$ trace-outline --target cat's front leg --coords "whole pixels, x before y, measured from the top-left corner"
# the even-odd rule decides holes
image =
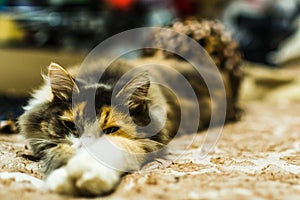
[[[50,174],[46,180],[46,183],[49,189],[52,191],[64,194],[77,195],[101,195],[109,192],[113,190],[116,186],[120,180],[122,172],[111,168],[102,163],[97,161],[92,155],[85,150],[82,151],[69,160],[68,164],[61,168],[55,170]]]
[[[144,147],[147,143],[116,136],[108,136],[94,140],[90,143],[87,142],[85,146],[78,150],[65,166],[55,170],[49,175],[46,181],[48,188],[52,191],[65,194],[78,195],[102,195],[114,190],[118,183],[119,183],[124,172],[139,169],[142,164],[145,160]]]

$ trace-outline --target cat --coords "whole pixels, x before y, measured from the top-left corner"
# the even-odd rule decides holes
[[[190,65],[182,61],[166,60],[160,60],[156,58],[132,61],[116,60],[104,73],[98,84],[81,81],[76,81],[70,73],[57,64],[51,63],[48,69],[48,75],[42,88],[35,92],[19,121],[21,131],[28,140],[34,156],[43,161],[45,173],[47,177],[46,182],[50,190],[61,193],[80,195],[103,195],[113,190],[120,180],[124,172],[138,169],[146,162],[156,157],[159,152],[178,133],[181,118],[192,114],[196,107],[200,106],[201,112],[200,120],[192,120],[183,125],[182,132],[190,132],[189,128],[194,123],[197,127],[196,131],[208,126],[211,110],[209,95],[203,96],[206,92],[203,81]],[[123,74],[137,67],[141,63],[152,63],[154,60],[156,64],[168,63],[186,77],[191,78],[190,82],[196,92],[199,105],[189,105],[189,99],[185,100],[186,105],[179,105],[179,100],[170,90],[154,83],[150,78],[154,76],[158,79],[169,79],[176,82],[176,74],[167,69],[151,66],[151,73],[146,71],[137,73],[119,89],[115,96],[119,102],[116,106],[112,106],[111,101],[116,84]],[[79,143],[78,138],[87,136],[93,139],[92,145],[99,145],[99,151],[107,153],[114,158],[110,161],[113,166],[117,165],[117,170],[98,161]],[[95,92],[95,106],[85,99],[76,100],[76,104],[72,106],[72,98],[76,98],[76,94],[88,94],[89,90]],[[100,61],[94,63],[80,77],[90,77],[104,69]],[[160,128],[155,135],[148,136],[140,127],[148,126],[149,122]],[[92,106],[96,112],[96,117],[91,119],[87,117]],[[168,77],[160,76],[168,72]],[[129,113],[124,112],[128,107]],[[188,110],[182,111],[182,107]],[[132,152],[133,156],[127,155]],[[118,148],[113,148],[114,144]]]
[[[222,95],[222,88],[215,87],[210,92],[202,75],[191,64],[181,59],[152,56],[133,60],[117,59],[107,67],[107,62],[102,59],[87,62],[80,66],[66,69],[55,63],[51,63],[48,68],[48,74],[44,75],[45,83],[37,90],[33,94],[19,120],[20,131],[27,140],[35,158],[42,161],[47,186],[49,190],[63,194],[93,196],[108,194],[115,189],[125,173],[139,169],[146,163],[165,154],[166,148],[173,138],[180,134],[194,133],[210,126],[212,112],[216,113],[213,125],[222,124],[222,108],[224,108],[224,97],[227,102],[225,121],[231,121],[237,113],[236,98],[233,88],[239,88],[231,80],[232,74],[218,66],[221,71],[221,76],[213,73],[209,75],[211,80],[221,79],[227,95]],[[187,80],[192,94],[190,94],[182,79]],[[101,79],[96,76],[102,74]]]

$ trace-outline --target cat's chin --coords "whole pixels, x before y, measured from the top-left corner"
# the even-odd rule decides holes
[[[55,170],[47,177],[46,182],[47,188],[51,191],[63,194],[73,195],[97,196],[106,194],[112,191],[116,186],[120,180],[122,173],[106,166],[98,162],[86,151],[82,151],[70,159],[66,166],[60,168]]]

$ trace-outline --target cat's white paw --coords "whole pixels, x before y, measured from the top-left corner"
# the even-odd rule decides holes
[[[69,161],[67,165],[59,169],[53,171],[48,177],[46,181],[48,188],[52,191],[60,193],[76,195],[80,194],[83,195],[100,195],[109,192],[114,189],[120,180],[121,172],[117,171],[106,166],[98,162],[87,152],[81,152],[80,154],[76,155]]]
[[[54,191],[58,193],[71,194],[75,194],[76,191],[75,186],[72,181],[68,175],[67,171],[65,167],[63,167],[53,171],[47,178],[46,180],[46,184],[47,188],[51,191]]]

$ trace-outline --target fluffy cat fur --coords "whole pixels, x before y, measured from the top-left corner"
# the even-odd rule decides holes
[[[163,148],[179,131],[180,118],[192,114],[197,106],[201,109],[201,117],[196,123],[198,131],[208,126],[212,109],[218,110],[218,102],[211,103],[206,86],[200,75],[196,73],[191,65],[183,61],[154,58],[129,61],[118,60],[113,63],[105,70],[105,66],[102,61],[96,61],[88,64],[87,70],[81,72],[79,81],[75,81],[77,67],[67,71],[57,64],[51,63],[48,69],[48,74],[45,78],[45,84],[34,93],[19,121],[21,131],[28,141],[35,157],[43,162],[47,185],[50,190],[61,193],[76,195],[102,195],[112,191],[116,186],[125,172],[139,169],[144,163],[163,152]],[[167,65],[176,70],[188,80],[196,94],[199,105],[190,104],[189,99],[182,99],[180,107],[178,101],[181,97],[160,85],[154,84],[152,77],[159,81],[163,80],[170,84],[177,84],[178,75],[174,72],[163,67],[157,67],[153,64],[158,65]],[[130,70],[138,68],[141,64],[148,65],[149,71],[138,72],[129,80],[121,84],[120,88],[115,88],[117,82],[121,76]],[[95,147],[99,153],[109,158],[109,164],[100,162],[80,143],[79,138],[89,138],[89,148]],[[156,134],[148,136],[147,131],[140,128],[146,126],[150,123],[159,128]],[[98,83],[90,82],[86,77],[92,77],[100,72],[104,73]],[[95,104],[83,98],[89,91],[93,91],[95,95]],[[187,133],[193,122],[182,124],[181,132]],[[231,90],[225,77],[223,77],[226,91]],[[118,102],[117,106],[111,104],[112,94]],[[90,108],[96,112],[96,116],[89,118]],[[118,90],[115,94],[111,93],[114,89]],[[231,102],[229,94],[227,101]],[[129,114],[123,111],[129,109]],[[77,100],[72,102],[79,95]]]

